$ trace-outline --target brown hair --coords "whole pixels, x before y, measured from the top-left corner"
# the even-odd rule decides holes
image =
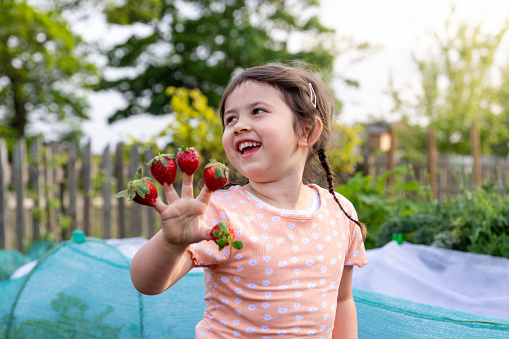
[[[304,176],[304,182],[312,177],[313,160],[317,157],[326,177],[328,189],[345,215],[360,227],[364,238],[366,234],[366,226],[347,213],[339,201],[334,190],[334,176],[329,165],[325,151],[330,138],[333,124],[333,119],[337,112],[336,104],[332,93],[319,76],[309,65],[302,64],[294,67],[274,64],[264,65],[247,69],[233,79],[226,87],[220,102],[220,116],[224,126],[225,101],[238,86],[248,81],[252,81],[269,85],[278,90],[281,94],[282,98],[295,115],[294,129],[300,124],[312,122],[313,126],[309,134],[311,137],[317,125],[316,116],[322,121],[323,129],[318,139],[310,149]],[[316,101],[311,100],[312,96],[310,83],[315,92]]]

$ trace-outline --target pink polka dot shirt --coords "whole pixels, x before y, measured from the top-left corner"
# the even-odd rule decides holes
[[[227,220],[236,232],[236,240],[244,241],[244,249],[236,250],[229,245],[220,252],[214,241],[203,241],[188,247],[197,266],[203,267],[206,286],[206,309],[203,320],[196,326],[196,338],[273,338],[281,336],[291,338],[330,338],[334,323],[338,291],[344,265],[356,265],[361,267],[367,264],[362,236],[359,227],[345,216],[329,192],[315,185],[309,185],[317,194],[319,205],[318,210],[310,214],[278,210],[265,205],[255,199],[239,186],[234,186],[228,190],[215,192],[207,208],[206,221],[212,226],[223,220]],[[341,204],[353,219],[358,218],[350,201],[338,194]]]

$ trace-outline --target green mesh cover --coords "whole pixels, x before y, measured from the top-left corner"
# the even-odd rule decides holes
[[[130,279],[129,269],[130,261],[114,247],[99,239],[87,238],[85,242],[79,243],[68,241],[61,244],[40,258],[34,269],[28,274],[20,278],[0,282],[0,338],[194,338],[194,326],[202,319],[205,306],[203,299],[204,283],[202,274],[191,274],[173,288],[158,296],[145,296],[135,290]]]
[[[21,253],[17,251],[13,250],[0,250],[0,281],[7,280],[17,268],[21,266],[27,262],[27,258]]]
[[[82,242],[67,241],[54,248],[41,257],[33,270],[28,274],[20,278],[0,282],[0,338],[179,338],[194,338],[194,327],[202,319],[205,306],[203,299],[205,286],[202,272],[191,272],[169,290],[157,296],[143,296],[135,290],[130,280],[129,267],[130,261],[113,246],[95,238],[87,238]],[[509,338],[509,326],[501,324],[508,321],[478,316],[451,310],[419,304],[363,290],[354,289],[354,297],[358,308],[359,338]]]

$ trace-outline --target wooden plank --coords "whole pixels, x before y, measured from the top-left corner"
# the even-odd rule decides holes
[[[29,177],[29,185],[32,201],[33,199],[34,209],[41,211],[43,210],[41,198],[39,197],[43,197],[42,178],[41,154],[42,150],[42,143],[40,139],[36,139],[31,145],[29,151],[30,156]],[[34,241],[40,239],[41,235],[41,213],[32,213],[32,236]]]
[[[8,211],[7,207],[8,191],[8,183],[10,179],[10,170],[8,160],[8,152],[6,143],[5,139],[0,139],[0,248],[7,248],[8,242],[7,243],[8,225]]]
[[[395,168],[397,141],[397,136],[395,130],[391,127],[389,132],[390,136],[390,148],[388,153],[387,164],[387,171],[391,171]],[[394,182],[394,176],[392,173],[387,179],[387,186],[392,186]]]
[[[428,130],[427,155],[428,170],[429,178],[429,182],[432,195],[432,199],[437,197],[437,176],[436,174],[437,150],[434,130],[431,126]]]
[[[155,233],[155,226],[158,215],[157,211],[153,208],[147,209],[148,217],[147,228],[143,228],[142,235],[150,239]],[[150,146],[145,153],[145,162],[144,160],[145,175],[150,177],[150,170],[146,164],[155,156],[154,146]],[[157,182],[154,180],[154,185]]]
[[[102,185],[103,205],[103,238],[107,239],[111,238],[111,211],[112,213],[111,204],[111,200],[112,196],[111,191],[111,161],[110,156],[109,145],[103,150],[102,161],[102,169],[104,174],[106,178]]]
[[[125,189],[126,183],[124,172],[124,147],[123,143],[118,143],[116,147],[115,158],[115,164],[114,166],[115,170],[116,188],[116,192],[119,192]],[[126,206],[125,199],[121,198],[117,199],[118,209],[117,227],[118,233],[120,238],[126,238]]]
[[[131,202],[130,207],[131,211],[131,215],[129,229],[126,236],[141,236],[142,215],[144,206]],[[139,147],[138,144],[133,144],[129,152],[129,176],[128,180],[132,180],[134,177],[137,171],[141,166],[140,156],[138,151]]]
[[[91,147],[91,143],[89,140],[88,143],[84,146],[83,150],[82,159],[82,167],[81,174],[83,185],[83,228],[85,235],[92,236],[91,219],[91,201],[90,194],[92,186],[92,168]]]
[[[13,150],[13,173],[12,171],[14,187],[16,194],[16,208],[15,215],[16,219],[15,224],[17,247],[18,250],[23,251],[25,238],[27,234],[24,215],[25,181],[25,172],[24,167],[26,163],[26,141],[22,138],[17,141]]]
[[[476,185],[480,185],[482,182],[481,160],[480,139],[480,133],[477,126],[474,122],[471,127],[471,150],[474,163],[473,165],[474,183]]]
[[[59,209],[62,210],[62,206],[58,207],[55,205],[59,202],[61,205],[62,201],[60,194],[59,172],[61,169],[57,159],[59,156],[59,145],[57,141],[52,141],[49,146],[46,153],[48,166],[46,167],[47,172],[46,176],[47,206],[46,206],[48,215],[49,229],[57,242],[62,242],[62,232],[60,229],[58,219]]]
[[[69,230],[71,232],[77,229],[77,203],[78,185],[76,172],[77,152],[77,148],[76,141],[72,140],[69,145],[68,153],[67,172],[66,170],[68,189],[68,198],[69,204],[67,208],[67,214],[71,220],[71,224]],[[66,235],[65,239],[70,238],[70,233]]]

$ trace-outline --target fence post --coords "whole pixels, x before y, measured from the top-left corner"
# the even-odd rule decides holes
[[[141,232],[142,220],[142,206],[133,202],[131,204],[131,210],[130,227],[128,236],[140,236]],[[129,180],[133,179],[140,165],[139,145],[134,143],[131,147],[129,154],[129,158],[130,162],[129,167]]]
[[[68,215],[71,219],[71,223],[69,231],[77,230],[77,192],[78,194],[77,185],[76,169],[77,153],[77,148],[76,141],[72,140],[69,145],[68,154],[67,173],[68,195],[69,199],[69,203],[67,211]],[[70,234],[66,234],[66,239],[70,237]]]
[[[115,175],[117,187],[116,192],[119,192],[125,189],[124,164],[124,150],[123,143],[119,142],[116,147],[115,160]],[[125,204],[125,199],[117,199],[118,209],[118,230],[120,238],[126,238],[126,230],[125,215],[126,211]]]
[[[16,224],[15,222],[17,241],[17,247],[20,251],[24,250],[24,242],[26,234],[24,215],[24,206],[23,206],[25,194],[25,188],[24,184],[25,180],[25,175],[26,151],[26,141],[22,138],[15,143],[13,154],[13,172],[12,170],[14,186],[16,193]]]
[[[6,143],[5,139],[0,139],[0,248],[6,248],[7,246],[8,221],[7,214],[8,213],[7,206],[8,190],[7,184],[9,180],[10,171],[9,170],[8,156],[7,152],[8,152]]]
[[[150,238],[155,234],[155,230],[156,216],[157,213],[154,208],[150,208],[150,210],[148,210],[148,224],[145,235],[146,237]],[[154,148],[153,146],[149,146],[145,154],[146,159],[145,163],[149,162],[155,155]],[[147,174],[150,170],[147,165],[144,165],[144,168]]]
[[[471,136],[473,164],[474,180],[474,184],[479,185],[482,183],[481,163],[480,140],[480,134],[477,126],[474,122],[471,127]]]
[[[432,127],[429,127],[428,132],[428,144],[427,142],[428,147],[427,152],[428,150],[428,167],[429,179],[430,187],[433,199],[437,197],[437,182],[436,165],[437,151],[436,146],[436,142],[434,130]]]
[[[92,171],[91,150],[91,144],[90,139],[84,147],[82,157],[82,174],[81,174],[83,181],[83,228],[85,235],[92,236],[91,221],[91,200],[90,196],[91,188],[91,175]]]
[[[46,183],[47,206],[46,206],[49,219],[49,230],[55,237],[55,241],[60,242],[62,239],[62,235],[58,221],[58,212],[56,209],[55,202],[59,200],[62,204],[59,193],[60,187],[58,179],[58,174],[60,169],[60,165],[57,160],[58,150],[58,142],[52,141],[49,146],[46,154],[48,166],[46,169]],[[63,206],[60,206],[60,210],[63,210]]]
[[[103,238],[107,239],[111,238],[111,162],[110,157],[109,144],[104,150],[102,158],[102,166],[103,172],[107,179],[102,183],[103,202]]]
[[[41,158],[40,153],[42,149],[42,144],[40,138],[33,141],[30,147],[30,151],[29,182],[30,191],[34,204],[34,208],[39,208],[37,209],[42,210],[42,204],[41,200],[42,192],[41,164],[40,162]],[[32,228],[33,232],[32,235],[34,240],[40,239],[41,231],[41,222],[40,217],[38,217],[36,213],[32,213]]]
[[[394,170],[395,166],[395,157],[397,141],[397,136],[393,127],[390,127],[390,148],[388,153],[387,170],[387,171],[391,171]],[[387,186],[391,187],[394,181],[394,175],[392,174],[387,177]]]

